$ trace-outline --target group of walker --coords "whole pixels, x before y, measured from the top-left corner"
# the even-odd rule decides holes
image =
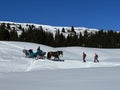
[[[95,53],[94,57],[94,61],[95,63],[100,61],[98,59],[98,54]],[[86,62],[86,59],[85,61],[86,56],[87,56],[85,52],[83,52],[83,62]]]

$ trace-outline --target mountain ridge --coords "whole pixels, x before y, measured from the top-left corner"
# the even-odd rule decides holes
[[[69,32],[71,29],[71,27],[74,27],[75,32],[78,33],[82,32],[82,33],[86,30],[87,30],[89,34],[90,33],[92,32],[93,33],[100,30],[97,29],[84,27],[80,27],[68,26],[57,26],[47,25],[32,23],[21,23],[17,22],[5,21],[0,21],[0,24],[5,23],[6,24],[10,24],[10,27],[14,27],[18,30],[20,30],[16,28],[20,25],[23,26],[21,27],[25,29],[28,28],[29,25],[34,25],[36,29],[37,27],[38,29],[41,25],[43,29],[43,30],[50,31],[54,31],[52,32],[59,30],[61,31],[64,27],[65,31],[65,32]]]

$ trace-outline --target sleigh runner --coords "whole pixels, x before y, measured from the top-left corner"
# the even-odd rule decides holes
[[[66,60],[62,59],[48,59],[52,61],[57,61],[64,62]]]

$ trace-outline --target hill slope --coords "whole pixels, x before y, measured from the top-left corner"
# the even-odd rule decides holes
[[[39,70],[60,69],[64,69],[81,68],[99,67],[111,67],[120,66],[120,60],[119,62],[120,56],[120,49],[102,49],[92,48],[74,47],[68,47],[58,48],[54,48],[47,46],[39,44],[32,43],[18,42],[14,42],[0,41],[0,47],[3,47],[1,48],[0,49],[0,72],[17,72],[34,71]],[[36,61],[35,59],[27,58],[25,58],[23,53],[22,51],[24,48],[29,49],[33,49],[35,53],[38,46],[40,46],[42,50],[46,52],[51,51],[62,50],[64,53],[64,55],[59,58],[61,58],[65,59],[65,62],[56,62],[45,59],[45,60],[40,59]],[[95,52],[99,54],[99,57],[100,63],[93,63],[93,57]],[[82,62],[82,52],[85,52],[87,55],[87,59],[86,57],[87,62],[85,63]]]
[[[23,27],[26,31],[29,27],[30,26],[31,26],[35,28],[40,28],[42,25],[43,30],[47,32],[52,32],[50,33],[56,34],[54,33],[58,30],[60,30],[61,34],[62,32],[63,27],[65,30],[65,32],[63,34],[65,35],[72,34],[71,29],[72,25],[71,27],[61,26],[56,26],[44,25],[40,24],[28,23],[20,23],[14,22],[4,21],[0,21],[0,25],[1,23],[5,23],[7,27],[7,25],[8,23],[11,29],[14,28],[16,29],[14,30],[17,30],[20,35],[21,33],[21,31]],[[83,33],[86,29],[88,32],[89,33],[93,33],[99,30],[97,29],[82,27],[74,27],[75,31],[77,34],[78,36],[80,32]]]
[[[120,72],[120,49],[101,49],[93,48],[73,47],[53,48],[51,47],[39,44],[22,42],[14,42],[0,41],[0,89],[3,90],[54,90],[118,90],[120,89],[119,85],[120,81],[120,76],[119,78]],[[65,58],[65,62],[59,62],[51,61],[46,59],[44,60],[40,59],[36,61],[35,59],[25,58],[23,53],[22,52],[23,48],[30,49],[30,48],[34,50],[35,53],[37,46],[40,46],[42,50],[47,52],[50,51],[63,50],[64,54],[61,58]],[[95,52],[99,54],[99,57],[100,63],[93,63],[93,56]],[[87,59],[86,57],[87,62],[85,63],[82,62],[82,54],[83,50],[87,55]]]

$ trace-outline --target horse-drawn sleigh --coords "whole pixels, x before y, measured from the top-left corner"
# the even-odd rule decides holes
[[[23,53],[24,53],[26,58],[35,58],[36,60],[41,59],[45,59],[46,58],[45,54],[47,53],[42,51],[41,52],[40,54],[38,54],[35,52],[33,52],[30,48],[29,50],[23,49]],[[47,54],[47,58],[48,60],[57,61],[65,61],[62,59],[60,59],[60,55],[63,55],[63,51],[49,51]]]

